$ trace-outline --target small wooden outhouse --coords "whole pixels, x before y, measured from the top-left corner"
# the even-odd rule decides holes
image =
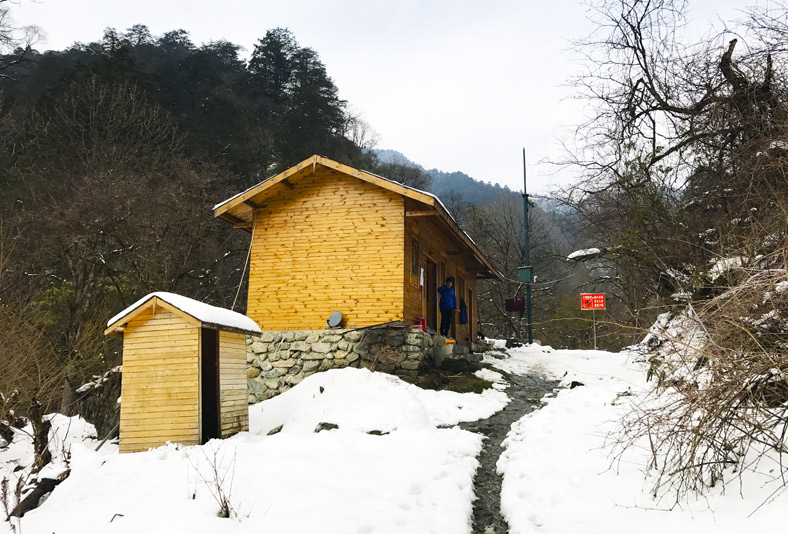
[[[162,445],[169,441],[188,445],[204,443],[212,438],[223,438],[248,429],[248,402],[246,372],[246,334],[261,333],[256,323],[245,315],[212,306],[173,293],[157,292],[147,295],[111,319],[104,334],[123,337],[122,377],[119,449],[121,453],[141,451]]]

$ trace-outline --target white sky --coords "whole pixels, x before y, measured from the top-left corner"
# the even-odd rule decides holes
[[[48,38],[38,49],[62,49],[77,41],[88,42],[100,39],[106,26],[122,31],[137,23],[146,24],[155,36],[174,29],[188,30],[195,45],[222,38],[245,47],[248,54],[269,28],[288,27],[301,45],[316,49],[344,99],[372,126],[379,136],[378,148],[396,149],[426,168],[464,172],[475,178],[522,190],[522,147],[527,150],[529,193],[544,193],[571,180],[572,172],[539,163],[547,158],[561,159],[559,138],[567,127],[582,121],[581,103],[565,98],[572,93],[564,84],[579,68],[568,49],[570,40],[585,36],[592,28],[585,19],[586,7],[574,0],[401,0],[385,2],[370,0],[225,0],[221,2],[201,0],[139,0],[122,2],[111,0],[16,0],[11,13],[17,25],[37,24]],[[736,18],[742,0],[691,0],[692,15],[700,28],[718,20]]]

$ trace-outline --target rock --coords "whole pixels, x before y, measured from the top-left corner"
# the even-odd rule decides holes
[[[270,343],[281,340],[281,335],[272,332],[263,332],[261,336],[260,335],[260,340],[265,343]]]
[[[283,380],[288,387],[283,386],[281,387],[280,392],[283,392],[290,388],[289,386],[295,385],[299,383],[303,380],[304,376],[303,374],[299,374],[295,375],[288,375],[283,378]]]
[[[265,392],[266,388],[263,383],[256,379],[248,379],[247,382],[248,391],[252,394],[256,396]]]
[[[306,352],[301,354],[301,358],[304,360],[321,360],[325,359],[327,355],[322,353],[308,352]]]
[[[263,342],[258,339],[259,340],[255,340],[251,345],[251,348],[254,353],[259,354],[267,351],[267,347],[266,346]]]
[[[247,369],[246,373],[247,377],[247,379],[252,379],[256,378],[261,375],[260,374],[260,370],[258,368],[252,367]]]
[[[256,357],[255,353],[248,349],[246,357],[247,363],[253,363]]]
[[[316,433],[318,433],[325,430],[329,430],[338,429],[338,425],[331,423],[323,422],[319,422],[314,431]]]
[[[272,366],[276,368],[289,368],[293,366],[297,363],[297,360],[293,359],[288,359],[286,360],[282,360],[276,361],[272,363]]]
[[[333,360],[329,360],[327,359],[320,362],[320,367],[319,365],[318,371],[325,371],[330,369],[333,368]]]
[[[283,425],[280,425],[270,430],[267,434],[269,436],[274,435],[278,433],[283,429]]]
[[[247,403],[249,404],[253,404],[257,402],[258,400],[258,399],[255,395],[251,394],[249,394],[247,398]]]
[[[274,390],[279,389],[280,385],[280,381],[277,379],[268,379],[263,381],[264,385],[269,389]]]
[[[308,372],[316,369],[321,365],[321,361],[312,360],[310,361],[305,361],[303,366],[303,370],[304,372]]]
[[[413,332],[407,335],[406,339],[406,343],[409,345],[422,346],[423,341],[425,336],[417,333]]]
[[[362,332],[358,331],[349,331],[344,334],[343,338],[348,341],[353,342],[358,342],[362,337]]]
[[[297,341],[302,341],[306,340],[309,334],[308,333],[303,331],[298,331],[300,332],[294,332],[294,340]]]
[[[357,353],[353,352],[350,352],[352,353],[347,354],[346,358],[348,362],[352,363],[353,362],[357,360],[358,360],[359,356]]]
[[[371,435],[378,436],[388,435],[390,433],[378,430],[372,430],[367,432],[367,434]]]
[[[336,368],[341,368],[346,367],[350,364],[349,363],[347,359],[337,359],[333,360],[333,367]]]
[[[340,350],[344,351],[348,351],[350,347],[350,343],[346,341],[342,340],[337,343],[337,348]]]
[[[295,336],[293,332],[283,332],[282,335],[282,340],[285,342],[290,342],[294,340]]]
[[[585,386],[585,384],[581,382],[572,380],[569,387],[571,389],[573,389],[577,387]]]
[[[522,347],[524,343],[520,341],[515,339],[508,339],[505,344],[506,348],[511,348]]]
[[[419,361],[424,359],[424,353],[419,350],[419,351],[415,352],[411,352],[407,353],[407,358],[410,360],[419,360]]]
[[[349,353],[343,350],[337,350],[332,353],[334,358],[339,359],[343,359],[347,357]]]
[[[279,368],[274,368],[270,370],[262,373],[261,372],[261,376],[265,379],[269,379],[278,378],[284,375],[285,373],[286,372]]]
[[[272,370],[273,366],[270,361],[265,360],[258,362],[258,365],[262,372],[263,371],[267,371]]]
[[[292,342],[291,349],[295,351],[306,352],[310,350],[310,345],[303,341],[297,341],[293,343]]]
[[[421,362],[417,361],[412,361],[408,360],[410,361],[404,361],[399,364],[400,368],[407,370],[418,370],[421,364]]]
[[[323,336],[322,341],[328,343],[335,343],[339,342],[342,338],[342,336],[337,334],[331,334]]]
[[[369,347],[370,346],[365,343],[359,343],[353,348],[353,352],[362,355],[369,353]]]
[[[322,353],[327,353],[331,350],[331,345],[328,343],[322,342],[318,342],[320,343],[314,343],[312,346],[312,350],[313,352]]]
[[[317,343],[320,339],[320,335],[316,333],[311,333],[313,334],[308,335],[306,339],[305,340],[306,343],[311,344]]]

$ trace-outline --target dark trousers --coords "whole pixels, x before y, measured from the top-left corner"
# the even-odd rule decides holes
[[[440,333],[443,337],[448,337],[454,310],[449,308],[441,308],[440,311],[441,316]]]

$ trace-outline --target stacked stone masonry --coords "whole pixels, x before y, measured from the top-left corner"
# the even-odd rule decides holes
[[[405,326],[371,328],[356,330],[290,331],[270,331],[247,337],[247,371],[249,403],[265,400],[287,390],[312,374],[330,369],[348,367],[361,367],[408,377],[415,377],[421,368],[432,364],[433,347],[437,342],[428,333]]]

